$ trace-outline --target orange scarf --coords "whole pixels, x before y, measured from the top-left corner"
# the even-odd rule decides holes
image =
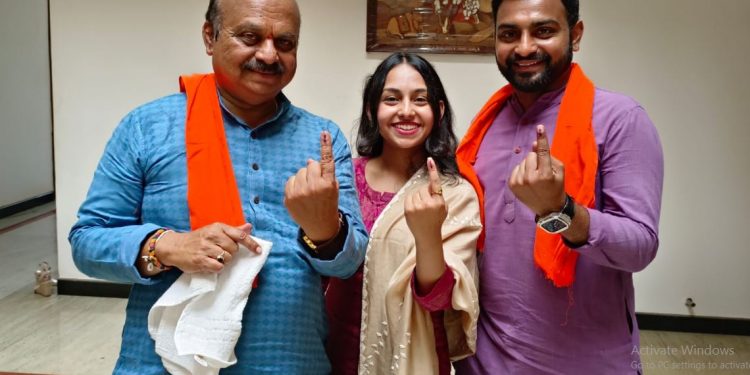
[[[593,130],[592,119],[595,87],[577,64],[573,64],[561,104],[550,154],[565,164],[565,191],[569,193],[578,204],[593,208],[595,201],[595,182],[598,165],[598,152]],[[476,189],[480,203],[481,218],[484,223],[484,190],[473,168],[483,138],[507,100],[513,93],[513,87],[506,85],[492,96],[479,112],[457,149],[457,160],[460,172]],[[549,234],[537,227],[535,236],[534,255],[535,262],[556,287],[570,287],[575,279],[576,262],[579,254],[566,246],[559,234],[555,235]],[[484,247],[485,232],[479,238],[478,245],[481,251]]]
[[[188,181],[187,190],[191,229],[195,230],[218,221],[233,226],[243,225],[246,221],[242,209],[239,191],[237,186],[229,153],[214,74],[196,74],[180,77],[180,90],[187,96],[186,125],[185,131]],[[258,288],[258,276],[253,281],[253,288]]]
[[[180,77],[180,90],[187,95],[186,132],[185,136],[186,144],[188,187],[187,192],[191,226],[193,231],[214,222],[220,222],[235,226],[244,224],[245,220],[227,144],[222,115],[214,75],[209,73]]]

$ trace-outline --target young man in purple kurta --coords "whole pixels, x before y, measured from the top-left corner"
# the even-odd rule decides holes
[[[537,217],[561,211],[564,204],[558,199],[566,194],[561,182],[564,172],[561,168],[555,181],[517,179],[517,167],[530,157],[541,160],[550,154],[534,143],[542,140],[537,125],[545,125],[541,133],[553,143],[559,109],[571,69],[572,53],[578,50],[584,26],[578,18],[578,1],[560,0],[493,0],[496,28],[496,57],[501,72],[514,89],[514,93],[501,109],[482,140],[473,167],[484,190],[486,240],[480,263],[480,314],[476,355],[455,364],[456,374],[635,374],[640,372],[639,335],[635,318],[632,273],[644,269],[655,256],[658,245],[658,227],[663,179],[663,156],[656,129],[641,106],[629,97],[595,88],[592,123],[598,154],[594,209],[575,203],[573,222],[561,234],[571,249],[579,254],[571,287],[555,287],[533,260]]]

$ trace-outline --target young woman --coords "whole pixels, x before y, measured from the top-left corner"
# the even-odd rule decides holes
[[[478,201],[472,186],[459,176],[454,154],[457,142],[453,130],[451,108],[438,75],[429,62],[415,54],[395,53],[384,60],[367,80],[357,138],[357,151],[361,157],[354,160],[355,178],[365,225],[371,234],[366,259],[359,271],[348,280],[331,279],[326,295],[330,331],[327,349],[335,374],[450,374],[450,361],[465,357],[474,352],[478,311],[476,265],[476,242],[481,230]]]

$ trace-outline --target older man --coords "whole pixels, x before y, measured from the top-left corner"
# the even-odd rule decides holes
[[[324,347],[326,328],[320,275],[347,277],[356,271],[363,259],[367,237],[362,225],[352,181],[350,151],[346,140],[335,124],[292,105],[281,91],[294,78],[300,27],[299,8],[294,0],[211,0],[202,31],[207,54],[212,57],[214,74],[181,77],[182,92],[143,105],[126,116],[115,131],[104,152],[88,194],[69,237],[77,267],[90,276],[134,284],[128,305],[120,355],[114,372],[118,374],[160,374],[165,371],[147,331],[147,315],[152,305],[182,273],[209,272],[220,273],[244,247],[256,251],[259,247],[248,234],[274,242],[272,250],[244,309],[241,334],[235,348],[238,363],[221,372],[227,374],[325,374],[330,370]]]
[[[656,255],[663,174],[663,157],[657,131],[642,107],[629,97],[596,88],[578,65],[572,64],[573,52],[579,50],[583,29],[577,0],[493,0],[496,31],[496,59],[500,71],[510,84],[492,96],[473,122],[458,151],[459,165],[483,198],[486,239],[480,265],[480,312],[476,355],[455,365],[457,374],[635,374],[640,368],[632,273],[644,269]]]

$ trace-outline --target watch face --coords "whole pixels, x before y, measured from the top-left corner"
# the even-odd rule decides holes
[[[565,230],[569,227],[569,223],[562,219],[558,217],[554,217],[543,221],[539,224],[541,228],[547,232],[552,234],[559,233]]]

